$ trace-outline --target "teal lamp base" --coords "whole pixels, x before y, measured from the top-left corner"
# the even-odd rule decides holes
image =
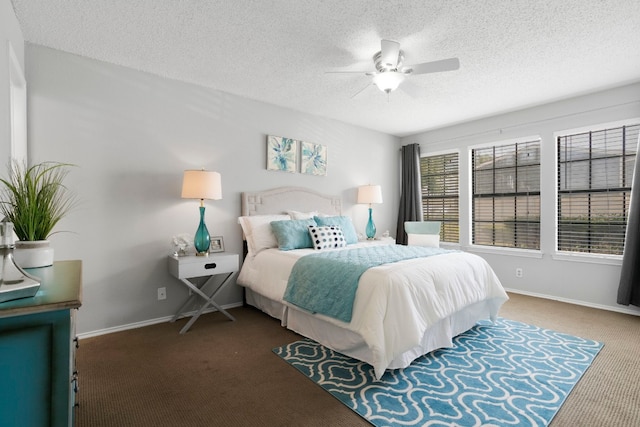
[[[369,217],[368,222],[366,226],[365,232],[367,237],[367,239],[371,240],[375,238],[376,230],[372,217],[372,208],[369,208]]]
[[[204,221],[205,208],[206,207],[202,206],[199,208],[200,212],[200,222],[195,235],[194,240],[194,245],[196,252],[196,256],[207,256],[210,246],[210,236],[208,230]]]

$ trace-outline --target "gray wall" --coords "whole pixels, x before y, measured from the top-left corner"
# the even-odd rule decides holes
[[[240,192],[292,185],[313,188],[320,192],[342,195],[344,213],[352,216],[358,229],[363,232],[367,218],[366,205],[355,205],[357,186],[370,183],[382,184],[384,203],[375,207],[376,224],[381,232],[388,229],[394,234],[398,200],[398,139],[391,136],[204,88],[30,44],[26,48],[26,66],[29,89],[29,155],[32,162],[48,160],[68,162],[78,165],[69,176],[68,185],[78,193],[82,203],[57,229],[71,231],[52,236],[56,259],[83,259],[84,303],[79,313],[78,333],[89,333],[162,319],[172,314],[187,295],[181,284],[168,275],[167,264],[171,236],[182,233],[194,234],[198,221],[198,201],[180,199],[182,170],[202,167],[222,174],[223,200],[206,202],[207,225],[212,235],[223,235],[227,251],[241,253],[241,234],[237,219],[240,213]],[[290,137],[327,145],[328,149],[328,176],[319,177],[266,170],[266,134]],[[241,303],[241,289],[234,285],[218,300],[224,305]],[[167,287],[167,301],[157,301],[157,287]]]
[[[401,145],[415,142],[420,143],[422,155],[451,150],[460,150],[460,201],[461,247],[485,257],[495,270],[505,287],[519,292],[632,313],[640,313],[637,308],[620,306],[616,303],[617,288],[620,271],[620,260],[579,256],[568,258],[555,254],[555,216],[556,154],[554,133],[565,130],[640,118],[640,84],[633,84],[584,96],[423,133],[401,139]],[[471,245],[470,228],[470,161],[469,148],[478,145],[506,141],[517,137],[541,136],[541,251],[537,253],[501,249],[485,251]],[[514,272],[517,267],[523,268],[523,277],[517,279]]]

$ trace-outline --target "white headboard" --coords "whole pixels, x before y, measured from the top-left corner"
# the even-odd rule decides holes
[[[242,216],[274,214],[281,214],[291,210],[303,212],[317,211],[317,212],[330,215],[341,215],[341,200],[340,196],[325,195],[309,189],[298,187],[280,187],[278,188],[255,192],[243,192],[241,195],[241,212]]]

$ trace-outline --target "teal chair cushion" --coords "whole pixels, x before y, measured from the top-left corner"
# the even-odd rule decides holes
[[[441,221],[407,221],[404,224],[406,234],[440,234]]]

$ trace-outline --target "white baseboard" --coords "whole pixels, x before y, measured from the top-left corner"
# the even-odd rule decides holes
[[[173,317],[173,315],[162,317],[124,325],[77,334],[78,339],[82,339],[132,329],[148,326],[160,323],[169,322]],[[240,302],[221,306],[224,310],[242,306],[243,302]],[[214,308],[209,308],[203,312],[203,314],[218,311]],[[195,314],[195,310],[190,312],[185,313],[181,318]]]
[[[620,307],[616,307],[592,303],[542,294],[524,291],[515,289],[505,288],[507,292],[563,302],[578,305],[604,310],[612,311],[631,315],[640,316],[640,311]],[[78,334],[78,338],[82,339],[122,331],[143,327],[170,321],[174,316],[168,316],[109,328]],[[242,302],[231,304],[222,306],[222,308],[227,309],[243,306]],[[203,312],[206,313],[217,311],[214,307]],[[194,314],[194,312],[188,312],[183,317]]]
[[[577,305],[604,310],[622,313],[631,315],[640,316],[640,311],[635,310],[622,307],[618,307],[599,304],[591,303],[583,301],[570,299],[548,295],[519,290],[515,289],[506,288],[504,289],[508,292],[546,299]]]

